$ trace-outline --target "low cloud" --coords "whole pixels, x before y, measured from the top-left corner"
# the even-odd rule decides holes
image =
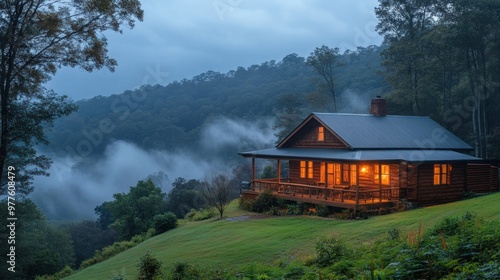
[[[193,151],[165,151],[153,150],[147,151],[132,143],[121,141],[116,141],[106,147],[104,154],[90,166],[83,165],[68,157],[52,157],[54,162],[51,168],[49,177],[35,177],[35,190],[30,196],[50,219],[68,220],[83,219],[95,219],[94,208],[102,203],[113,199],[113,194],[126,192],[140,180],[144,180],[153,174],[163,173],[161,187],[166,194],[170,191],[172,182],[179,177],[190,179],[203,179],[209,174],[230,168],[242,160],[236,152],[268,147],[275,141],[271,120],[253,122],[237,121],[221,118],[207,124],[202,131],[199,147],[193,147]],[[228,157],[235,160],[228,162]]]

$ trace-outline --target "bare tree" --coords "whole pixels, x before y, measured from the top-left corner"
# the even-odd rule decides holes
[[[210,178],[207,182],[203,187],[203,193],[210,206],[215,207],[219,211],[220,215],[220,219],[222,219],[224,212],[229,205],[231,201],[230,194],[231,186],[230,182],[232,181],[227,176],[222,174],[218,174]]]

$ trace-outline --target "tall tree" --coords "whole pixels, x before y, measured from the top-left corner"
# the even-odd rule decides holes
[[[380,5],[374,10],[379,21],[375,29],[384,37],[385,42],[389,47],[383,52],[387,74],[386,77],[393,87],[395,95],[402,98],[397,99],[402,106],[407,108],[406,112],[415,115],[421,114],[422,107],[420,103],[423,98],[421,93],[422,87],[426,84],[421,81],[424,71],[424,66],[426,62],[426,58],[424,50],[425,45],[423,37],[434,25],[434,16],[431,7],[434,0],[380,0]]]
[[[498,94],[498,78],[491,75],[498,70],[498,46],[500,23],[500,2],[487,0],[459,0],[449,1],[450,0],[441,2],[443,14],[443,25],[450,26],[451,41],[461,52],[461,58],[465,64],[465,80],[468,85],[468,97],[473,103],[472,112],[472,125],[474,136],[474,142],[476,150],[476,156],[485,158],[489,158],[488,151],[488,143],[490,134],[488,106],[487,101],[495,90]]]
[[[335,89],[334,75],[334,71],[338,64],[337,58],[339,55],[339,48],[330,48],[324,45],[323,46],[314,50],[307,59],[306,63],[314,68],[317,72],[324,80],[324,84],[332,96],[333,102],[333,111],[337,113],[337,101]]]
[[[99,223],[105,222],[111,228],[117,231],[122,239],[128,239],[138,234],[145,232],[153,226],[153,219],[156,215],[166,213],[166,203],[165,198],[166,194],[161,191],[161,189],[155,186],[151,179],[144,181],[139,181],[135,187],[130,187],[129,193],[117,193],[113,195],[114,200],[109,202],[105,202],[96,208],[96,213],[101,215],[99,218]],[[113,223],[109,224],[110,220]]]
[[[56,72],[58,68],[65,66],[79,67],[89,72],[104,67],[113,71],[118,62],[108,56],[107,40],[103,32],[109,30],[121,33],[123,24],[133,28],[136,19],[142,21],[143,15],[139,0],[91,0],[87,1],[12,0],[0,2],[0,115],[1,119],[0,136],[0,175],[1,193],[5,193],[6,180],[5,175],[7,166],[12,166],[18,170],[18,194],[26,194],[30,192],[30,180],[33,175],[44,174],[50,164],[50,160],[42,156],[37,156],[33,146],[38,143],[45,143],[44,126],[52,123],[54,119],[72,112],[76,109],[65,97],[46,90],[43,86]]]

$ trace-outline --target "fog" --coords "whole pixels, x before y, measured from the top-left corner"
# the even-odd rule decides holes
[[[115,193],[127,192],[131,186],[135,186],[138,181],[152,177],[157,184],[166,194],[170,191],[172,182],[179,177],[187,179],[203,179],[209,174],[228,170],[245,160],[236,154],[240,151],[270,147],[274,145],[275,139],[272,120],[264,120],[253,122],[220,118],[212,121],[204,126],[197,146],[190,150],[178,150],[174,149],[170,151],[152,150],[147,151],[132,143],[118,140],[107,146],[103,155],[96,160],[89,166],[80,164],[79,159],[68,157],[52,157],[53,161],[49,177],[36,177],[34,183],[35,189],[30,197],[42,210],[49,219],[67,220],[84,219],[95,219],[94,208],[103,202],[112,200]]]

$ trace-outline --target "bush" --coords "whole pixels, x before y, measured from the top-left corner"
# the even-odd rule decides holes
[[[181,280],[200,279],[200,272],[193,266],[186,262],[176,262],[173,269],[171,273],[171,278],[168,279],[178,280]]]
[[[139,235],[134,236],[130,241],[126,241],[116,242],[109,246],[104,247],[102,250],[96,250],[95,255],[91,258],[84,261],[80,264],[80,269],[83,269],[94,264],[99,263],[105,260],[110,258],[115,255],[135,246],[140,243],[147,239],[148,239],[154,235],[154,229],[149,229],[145,234]]]
[[[139,279],[147,279],[145,280],[159,279],[161,276],[161,263],[155,257],[150,254],[150,252],[147,252],[143,257],[142,256],[138,265],[137,265],[139,269],[138,278]]]
[[[261,213],[268,211],[272,208],[271,207],[276,205],[276,199],[269,191],[265,191],[260,194],[259,194],[255,200],[252,204],[252,211],[256,212]]]
[[[321,217],[326,217],[330,214],[330,210],[329,210],[328,206],[320,204],[319,204],[315,206],[316,210],[316,214]]]
[[[160,234],[170,230],[176,228],[178,223],[177,218],[174,213],[168,212],[167,213],[161,214],[154,216],[153,221],[154,226],[156,234]]]
[[[187,219],[190,221],[200,221],[209,219],[214,217],[216,213],[215,212],[213,208],[205,208],[198,210],[193,209],[192,208],[190,212],[186,214],[185,219]]]
[[[289,204],[287,207],[288,211],[287,214],[290,215],[301,215],[302,213],[302,207],[300,205],[296,204]]]
[[[401,235],[401,231],[398,229],[394,227],[392,228],[388,231],[389,236],[389,240],[396,241],[396,240],[400,240]]]
[[[319,240],[316,244],[315,250],[316,256],[316,262],[318,266],[323,267],[330,266],[344,257],[348,256],[350,254],[350,250],[344,242],[334,237],[327,238],[323,238]]]

